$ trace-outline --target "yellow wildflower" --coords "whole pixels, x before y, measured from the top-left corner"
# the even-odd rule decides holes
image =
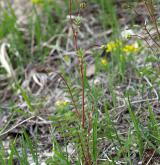
[[[138,45],[137,43],[135,43],[128,45],[124,46],[123,51],[126,53],[135,53],[139,50]]]
[[[122,44],[120,40],[115,40],[117,41],[112,41],[107,44],[106,48],[106,52],[112,52],[113,51],[120,46],[122,45],[120,44]]]
[[[108,43],[106,48],[106,52],[110,52],[114,50],[116,47],[116,43],[112,41]]]
[[[103,66],[107,66],[108,63],[106,59],[104,58],[101,59],[101,63]]]
[[[55,104],[57,105],[55,106],[62,107],[66,107],[68,105],[68,101],[62,100],[58,100]]]

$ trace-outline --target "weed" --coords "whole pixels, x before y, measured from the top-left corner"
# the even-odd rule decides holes
[[[103,16],[101,19],[104,28],[112,28],[113,32],[111,37],[105,45],[93,45],[86,49],[79,47],[79,37],[83,22],[81,15],[90,4],[85,1],[77,1],[67,0],[63,2],[69,9],[69,26],[71,26],[72,32],[74,50],[77,61],[74,71],[76,71],[77,79],[73,77],[72,73],[66,74],[64,69],[62,73],[57,73],[58,80],[60,79],[66,99],[60,99],[55,102],[55,108],[53,114],[48,117],[49,122],[40,117],[38,113],[35,113],[37,107],[33,105],[32,100],[24,89],[16,82],[19,91],[29,111],[23,112],[17,108],[11,116],[6,124],[0,132],[0,137],[4,137],[14,129],[28,121],[35,125],[31,129],[32,135],[36,133],[35,138],[29,134],[24,130],[16,135],[15,139],[10,142],[9,151],[6,151],[4,141],[0,142],[0,165],[19,163],[25,165],[30,164],[30,159],[37,165],[41,163],[39,159],[39,153],[38,149],[39,145],[38,133],[37,128],[41,123],[36,119],[41,119],[45,125],[50,128],[50,138],[52,144],[50,157],[46,159],[46,164],[65,165],[73,164],[77,165],[84,164],[82,165],[125,164],[132,164],[137,160],[136,164],[142,161],[142,163],[146,162],[145,155],[148,151],[154,151],[150,158],[159,153],[160,133],[158,120],[154,111],[159,105],[159,94],[157,91],[159,84],[157,64],[159,58],[153,55],[146,58],[146,65],[141,66],[142,59],[140,59],[140,65],[136,65],[139,61],[140,52],[144,49],[142,40],[146,38],[137,34],[130,30],[128,30],[120,36],[120,27],[117,19],[115,6],[112,0],[92,0],[100,5]],[[0,38],[8,38],[12,47],[8,55],[14,56],[15,50],[22,53],[22,57],[18,60],[16,65],[23,67],[30,61],[38,60],[43,61],[50,50],[49,48],[44,48],[43,43],[59,32],[63,24],[62,21],[66,14],[61,14],[66,10],[55,1],[33,0],[32,12],[33,10],[35,17],[29,17],[29,40],[26,44],[22,34],[19,30],[16,23],[17,19],[11,5],[7,12],[3,10],[3,15],[1,23],[0,34]],[[159,49],[159,31],[153,1],[148,0],[143,1],[150,16],[151,22],[156,31],[157,38],[154,38],[145,24],[144,29],[149,37]],[[90,81],[86,74],[87,68],[86,56],[88,52],[94,53],[95,73]],[[14,119],[16,113],[26,117],[30,114],[34,115],[8,128]],[[45,22],[38,12],[39,6],[46,19]],[[64,59],[67,64],[71,61],[68,53]],[[54,6],[55,14],[53,19],[51,15]],[[132,38],[138,36],[140,40],[136,41]],[[15,58],[11,57],[11,62]],[[35,132],[32,130],[35,126]]]

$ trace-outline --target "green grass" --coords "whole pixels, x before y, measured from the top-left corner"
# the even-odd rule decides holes
[[[146,149],[154,149],[159,155],[160,133],[159,121],[153,110],[153,105],[147,101],[138,105],[132,101],[138,94],[143,96],[147,90],[152,93],[154,87],[158,86],[157,80],[160,72],[155,69],[148,68],[147,64],[156,63],[158,59],[151,55],[144,60],[144,65],[138,68],[136,64],[138,56],[143,48],[141,47],[140,51],[135,53],[131,52],[125,53],[123,49],[127,44],[127,41],[123,41],[120,36],[121,29],[118,22],[116,14],[116,9],[112,0],[94,0],[90,2],[97,3],[101,9],[101,19],[99,18],[104,29],[112,28],[113,33],[109,39],[106,39],[105,44],[110,40],[115,42],[118,40],[122,41],[122,44],[118,45],[115,50],[110,52],[111,58],[107,56],[103,57],[107,62],[104,66],[101,61],[101,54],[103,50],[93,51],[96,70],[94,80],[102,73],[107,77],[107,84],[98,86],[86,78],[86,63],[84,62],[84,72],[83,82],[80,73],[77,79],[72,72],[70,75],[65,73],[65,68],[62,69],[62,76],[66,81],[64,84],[64,90],[67,94],[66,97],[73,101],[65,105],[56,107],[54,114],[49,116],[48,120],[52,121],[50,128],[50,136],[53,144],[51,151],[53,156],[46,158],[47,165],[70,165],[72,163],[76,165],[84,164],[89,157],[93,165],[114,164],[119,161],[132,165],[133,163],[133,154],[137,155],[136,159],[142,160]],[[60,5],[55,1],[51,2],[45,1],[42,7],[43,16],[47,19],[45,21],[38,13],[36,5],[32,6],[33,13],[36,15],[36,20],[32,17],[28,18],[29,24],[29,40],[26,42],[23,35],[16,26],[16,16],[10,5],[7,10],[1,9],[2,17],[0,23],[0,38],[3,39],[7,38],[11,46],[9,53],[12,62],[19,71],[17,75],[23,78],[23,71],[28,63],[43,62],[48,55],[51,49],[42,47],[42,43],[47,41],[53,36],[60,33],[65,25],[64,20],[68,12],[68,1],[65,0],[65,7]],[[5,149],[4,138],[0,141],[0,164],[5,165],[12,165],[16,161],[23,165],[29,165],[29,157],[32,157],[33,161],[36,165],[40,165],[39,154],[39,146],[41,134],[36,133],[35,138],[28,134],[27,131],[22,129],[20,135],[10,140],[9,152]],[[12,107],[14,112],[10,112],[11,114],[6,125],[1,128],[0,135],[10,128],[10,125],[16,121],[16,115],[21,116],[24,118],[30,115],[39,115],[38,111],[41,107],[34,106],[34,96],[30,96],[18,83],[16,89],[20,91],[22,97],[27,106],[29,113]],[[82,90],[84,87],[86,105],[85,110],[85,127],[83,127],[81,119],[76,116],[75,112],[70,110],[78,108],[79,112],[82,108],[81,102]],[[73,145],[76,151],[72,158],[66,151],[69,144]],[[53,7],[59,19],[56,23],[51,14]],[[122,120],[122,127],[125,120],[125,133],[119,129],[119,120]],[[144,81],[145,74],[154,86],[148,88],[148,83]],[[145,117],[138,115],[139,111],[144,111],[143,115],[148,119],[146,124],[141,118]],[[31,48],[32,36],[36,46],[34,52],[31,52]],[[81,60],[84,60],[84,50],[80,48],[79,52]],[[59,132],[63,142],[59,142],[54,133]],[[118,106],[121,98],[125,105],[120,108]],[[76,11],[76,5],[74,2],[72,10]],[[19,52],[21,56],[15,56],[15,51]],[[137,42],[142,46],[141,40]],[[120,116],[117,120],[116,116],[119,114]],[[74,87],[75,83],[79,88]],[[108,21],[109,17],[112,21]],[[105,158],[101,158],[102,154]],[[88,163],[87,165],[92,165]]]
[[[52,37],[56,34],[59,34],[60,30],[62,29],[63,23],[62,23],[68,11],[61,6],[60,6],[54,1],[49,3],[48,1],[44,1],[43,5],[41,6],[36,5],[35,7],[33,4],[32,11],[34,15],[35,16],[28,17],[28,20],[29,24],[27,28],[28,34],[29,32],[29,37],[26,42],[26,38],[23,33],[24,32],[21,32],[19,25],[16,24],[17,18],[13,9],[11,5],[8,0],[7,10],[2,7],[0,8],[2,9],[0,13],[2,16],[0,23],[0,39],[8,38],[7,39],[11,46],[10,50],[9,55],[11,59],[14,63],[14,67],[18,69],[20,76],[23,69],[28,63],[32,63],[36,61],[37,60],[41,62],[43,62],[47,56],[50,51],[50,49],[46,48],[42,48],[42,42],[46,42]],[[56,18],[52,14],[52,12],[56,13],[57,20],[58,18],[59,23],[58,24],[54,18]],[[34,53],[31,51],[32,47],[32,43],[37,46],[34,49]],[[37,8],[41,8],[42,15],[41,15],[37,12]],[[26,28],[27,27],[20,27],[22,28]],[[16,54],[17,51],[19,55]],[[34,34],[34,39],[33,37]]]

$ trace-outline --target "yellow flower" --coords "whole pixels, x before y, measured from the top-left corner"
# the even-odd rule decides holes
[[[101,63],[103,66],[107,66],[108,63],[106,59],[104,58],[101,59]]]
[[[56,106],[61,107],[66,107],[68,105],[68,101],[62,100],[58,100],[55,104]]]
[[[112,41],[108,43],[106,47],[106,52],[110,52],[114,50],[116,47],[116,43]]]
[[[136,53],[139,49],[138,44],[136,42],[134,43],[133,44],[124,46],[123,51],[126,53]]]
[[[107,44],[106,48],[106,52],[111,52],[115,50],[116,48],[120,47],[122,43],[121,42],[120,40],[115,40],[117,41],[112,41]]]

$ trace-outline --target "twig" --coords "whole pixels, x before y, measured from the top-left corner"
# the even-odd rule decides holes
[[[131,37],[137,37],[145,41],[151,50],[152,50],[153,54],[155,54],[155,52],[153,51],[155,51],[151,46],[145,37],[135,34],[136,35],[131,35]]]
[[[151,156],[146,165],[150,165],[149,164],[153,157],[155,153],[155,149],[153,153]]]
[[[143,27],[144,27],[144,29],[151,39],[157,46],[160,47],[159,43],[152,36],[148,29],[147,30],[146,21],[144,20],[145,23],[144,23]],[[152,16],[153,13],[151,13],[151,11],[149,10],[148,6],[145,1],[145,5],[146,5],[148,12],[151,18],[152,19],[154,16]],[[155,20],[155,23],[154,23],[156,27],[156,30],[159,35],[159,31],[157,31],[158,28],[156,24],[157,24]],[[137,14],[137,17],[139,15],[138,12],[136,10],[133,11]],[[151,21],[154,22],[154,21]],[[154,20],[154,19],[153,19]]]
[[[151,3],[147,3],[147,2],[148,1],[144,0],[146,7],[151,18],[152,22],[154,25],[158,35],[158,36],[160,40],[160,33],[158,27],[156,18],[154,14],[155,14],[154,11],[154,6],[152,0]]]
[[[157,100],[159,100],[159,97],[157,92],[149,80],[145,75],[144,78],[149,85],[153,90],[156,96]]]
[[[158,101],[158,99],[156,98],[152,98],[154,99],[145,99],[133,101],[132,100],[131,104],[137,104],[145,102],[151,102]],[[127,106],[128,105],[124,104],[122,105],[111,109],[110,112],[117,109],[123,108]]]
[[[30,117],[15,125],[6,131],[0,134],[0,138],[1,137],[9,133],[10,132],[24,123],[36,117],[37,116],[32,116]]]
[[[160,45],[152,36],[146,26],[147,25],[144,25],[144,29],[151,39],[159,48],[160,46]]]

